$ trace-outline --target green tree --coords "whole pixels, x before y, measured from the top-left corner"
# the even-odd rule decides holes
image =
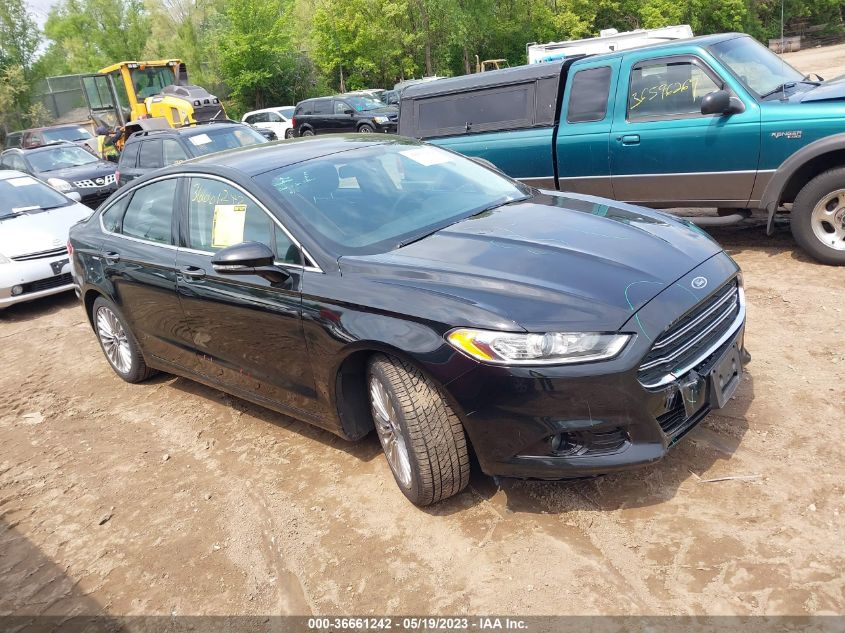
[[[38,46],[40,35],[39,29],[27,10],[23,0],[3,0],[0,4],[0,67],[15,65],[20,67],[26,72],[31,68],[34,56]]]

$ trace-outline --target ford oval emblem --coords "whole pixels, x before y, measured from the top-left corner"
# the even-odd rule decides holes
[[[691,282],[691,286],[695,289],[699,290],[705,288],[708,282],[706,278],[702,276],[694,277]]]

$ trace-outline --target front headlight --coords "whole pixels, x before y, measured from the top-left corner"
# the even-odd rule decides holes
[[[550,365],[578,363],[611,359],[618,355],[632,338],[632,334],[585,333],[577,332],[525,333],[501,332],[461,328],[451,331],[446,338],[453,347],[482,362],[503,365]]]
[[[57,178],[48,178],[47,183],[55,189],[63,193],[67,193],[73,191],[73,187],[70,183],[65,180]]]
[[[385,116],[374,116],[373,119],[376,123],[381,124],[386,124],[389,122],[389,118]]]

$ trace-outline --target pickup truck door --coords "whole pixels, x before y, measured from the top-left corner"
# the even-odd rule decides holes
[[[697,48],[684,53],[656,58],[647,51],[637,51],[624,55],[621,65],[610,142],[610,154],[613,192],[616,199],[659,206],[707,205],[729,207],[744,207],[751,196],[759,163],[761,127],[759,106],[728,73],[714,70],[719,65]],[[705,94],[724,88],[743,102],[744,112],[727,115],[701,115],[700,104]]]
[[[609,141],[614,112],[617,79],[621,58],[607,60],[578,62],[572,66],[567,75],[558,133],[556,137],[556,158],[559,190],[613,197],[611,182]]]

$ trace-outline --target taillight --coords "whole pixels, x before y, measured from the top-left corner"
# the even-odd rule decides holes
[[[296,119],[294,116],[291,120],[292,127],[296,128]]]
[[[67,251],[69,256],[72,257],[73,255],[73,247],[70,241],[71,240],[68,240],[67,245]]]

